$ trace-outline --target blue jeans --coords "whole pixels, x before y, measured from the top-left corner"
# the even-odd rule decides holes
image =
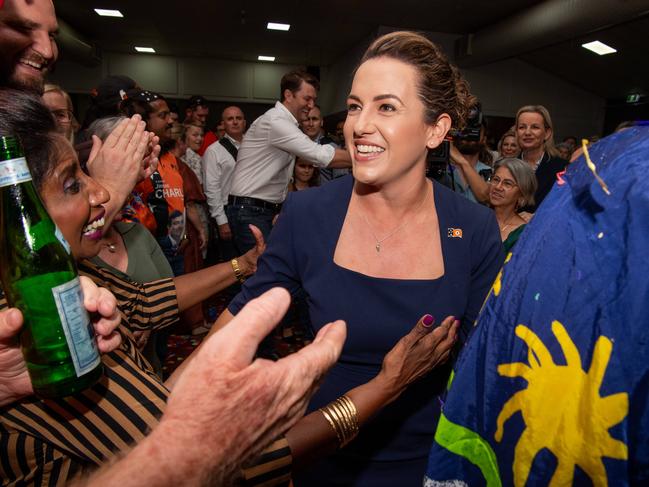
[[[228,220],[233,236],[233,242],[239,255],[243,254],[255,246],[256,242],[254,236],[247,225],[252,224],[259,228],[265,239],[268,239],[272,226],[272,221],[276,214],[274,210],[255,206],[239,205],[227,205],[225,209]]]

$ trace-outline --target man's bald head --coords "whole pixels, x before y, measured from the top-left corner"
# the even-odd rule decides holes
[[[4,5],[0,11],[0,86],[9,86],[20,89],[42,93],[45,76],[58,57],[58,49],[55,40],[58,29],[54,6],[51,0],[5,0]]]

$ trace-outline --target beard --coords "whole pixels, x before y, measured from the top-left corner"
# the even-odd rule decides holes
[[[4,83],[1,74],[0,77],[0,86],[4,86],[22,91],[28,91],[40,96],[43,94],[44,86],[44,78],[24,77],[20,78],[12,73]]]
[[[457,141],[456,146],[460,153],[464,155],[474,155],[479,153],[481,149],[481,143],[478,141],[467,141],[461,139]]]
[[[19,90],[32,92],[40,96],[43,92],[44,88],[46,74],[49,72],[51,64],[38,54],[33,52],[28,57],[21,54],[14,59],[12,63],[7,63],[5,70],[0,70],[0,86],[5,86]],[[39,73],[32,76],[25,74],[21,74],[18,68],[21,59],[25,59],[43,65]]]

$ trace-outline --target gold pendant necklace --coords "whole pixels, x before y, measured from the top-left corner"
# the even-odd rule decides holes
[[[509,222],[508,224],[507,220],[502,224],[502,226],[499,222],[499,227],[501,232],[504,232],[505,230],[506,229],[514,224],[514,223]],[[517,215],[514,215],[508,219],[509,220],[513,220],[516,216]]]
[[[371,226],[366,216],[361,213],[361,215],[367,226],[375,241],[375,249],[378,254],[381,250],[381,244],[388,239],[394,235],[400,230],[406,226],[412,219],[406,219],[386,236],[380,239],[376,235]],[[416,214],[421,209],[428,198],[428,194],[432,191],[427,191],[426,195],[413,213]]]

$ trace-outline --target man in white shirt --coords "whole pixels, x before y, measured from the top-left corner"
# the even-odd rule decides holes
[[[315,77],[305,72],[293,71],[283,76],[281,83],[281,100],[253,123],[244,137],[239,151],[226,212],[237,250],[242,253],[253,247],[256,243],[247,225],[254,224],[261,230],[266,238],[270,232],[273,219],[280,209],[286,195],[296,156],[307,160],[319,167],[351,167],[351,160],[347,151],[330,146],[317,144],[300,130],[298,122],[305,119],[315,104],[319,82]]]
[[[204,190],[212,220],[216,222],[222,257],[231,259],[234,255],[230,256],[231,252],[227,252],[227,242],[232,241],[232,234],[224,208],[228,200],[238,151],[240,147],[246,125],[246,121],[242,110],[236,106],[229,106],[222,112],[225,134],[219,140],[208,147],[203,156],[203,176]]]

